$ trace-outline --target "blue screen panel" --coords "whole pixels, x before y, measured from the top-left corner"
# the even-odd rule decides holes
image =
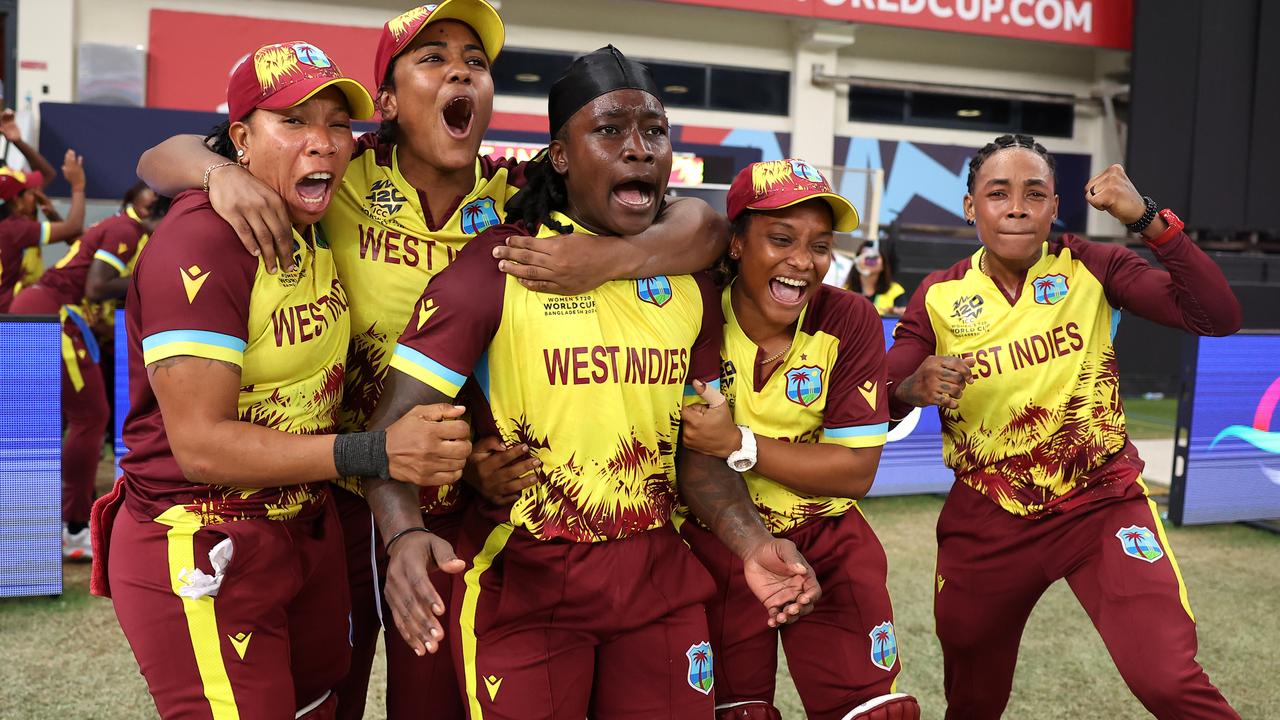
[[[889,441],[882,454],[878,472],[869,496],[901,495],[927,493],[946,493],[954,481],[953,472],[943,464],[941,427],[936,406],[917,409],[889,433]],[[892,332],[897,320],[885,319],[883,324],[886,347],[892,346]]]
[[[115,312],[114,331],[114,390],[113,409],[114,413],[113,426],[115,469],[114,478],[120,478],[120,462],[126,451],[123,441],[123,426],[130,408],[129,388],[128,342],[125,321],[125,311],[118,308]]]
[[[0,315],[0,596],[59,595],[62,591],[61,522],[61,388],[60,384],[61,326],[56,317],[36,319]]]
[[[1182,522],[1189,524],[1280,518],[1280,367],[1280,334],[1199,339],[1187,461],[1185,471]]]

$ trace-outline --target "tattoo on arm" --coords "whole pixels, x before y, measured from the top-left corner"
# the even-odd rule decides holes
[[[180,364],[189,362],[199,364],[206,369],[219,366],[237,374],[241,374],[241,367],[234,363],[212,359],[192,356],[175,356],[153,362],[147,365],[149,375],[157,374],[161,371],[168,371]]]
[[[722,461],[692,451],[682,450],[679,464],[678,483],[683,498],[695,515],[734,552],[741,557],[760,542],[767,539],[769,534],[751,501],[742,478]]]

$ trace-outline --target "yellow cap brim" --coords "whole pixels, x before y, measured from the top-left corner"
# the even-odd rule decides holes
[[[505,27],[497,11],[484,0],[443,0],[431,14],[426,22],[419,28],[418,32],[433,23],[445,20],[454,20],[466,24],[475,32],[481,43],[490,63],[494,62],[500,53],[505,43]]]
[[[370,120],[374,115],[375,110],[373,101],[367,90],[358,82],[350,78],[343,77],[330,80],[318,86],[288,107],[295,107],[307,101],[326,88],[335,87],[341,91],[348,101],[351,118],[357,120]]]
[[[860,226],[860,217],[857,210],[850,201],[840,195],[833,193],[813,193],[784,204],[771,207],[755,206],[748,206],[747,210],[776,210],[794,206],[811,200],[822,199],[831,207],[833,214],[833,229],[837,232],[852,232]]]

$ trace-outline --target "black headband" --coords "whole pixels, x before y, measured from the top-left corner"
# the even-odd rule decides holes
[[[647,67],[640,63],[628,59],[618,50],[610,45],[577,58],[560,78],[550,88],[548,100],[548,113],[551,135],[553,139],[577,111],[601,95],[618,90],[634,89],[646,92],[660,99],[659,89]]]

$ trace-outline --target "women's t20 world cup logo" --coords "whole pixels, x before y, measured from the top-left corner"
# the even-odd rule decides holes
[[[1256,409],[1252,425],[1231,425],[1218,432],[1210,444],[1211,449],[1227,438],[1235,438],[1243,441],[1264,452],[1280,456],[1280,432],[1270,431],[1277,405],[1280,405],[1280,377],[1277,377],[1264,392]],[[1261,466],[1261,471],[1273,483],[1280,485],[1280,469]]]

